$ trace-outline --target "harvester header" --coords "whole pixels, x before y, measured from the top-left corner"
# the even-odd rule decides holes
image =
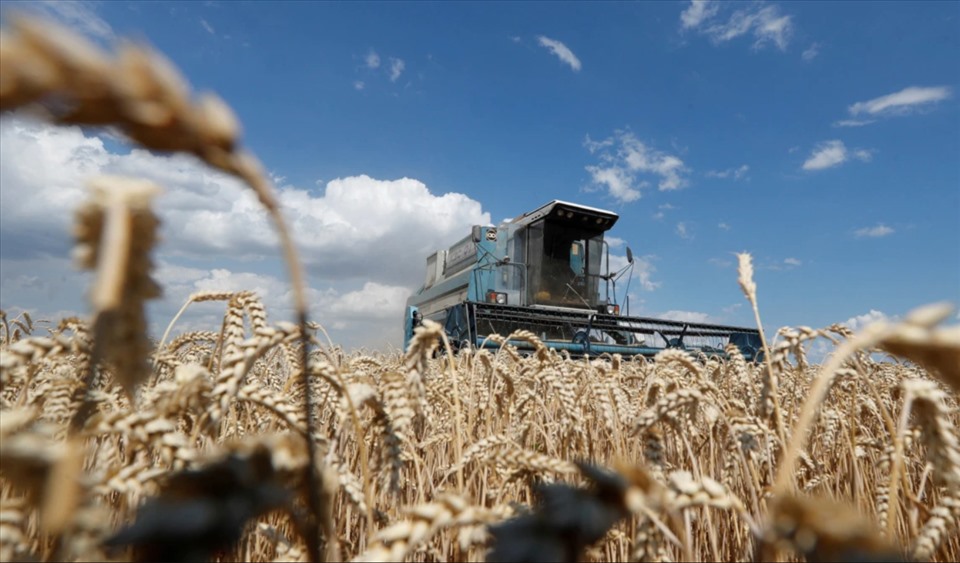
[[[498,345],[487,339],[492,333],[504,336],[521,329],[536,333],[549,348],[567,350],[573,356],[618,353],[625,356],[640,355],[651,356],[666,348],[678,348],[710,355],[723,355],[726,344],[735,344],[749,361],[758,359],[762,347],[757,329],[629,316],[629,302],[622,310],[617,298],[616,282],[633,269],[633,252],[627,247],[627,264],[618,271],[611,271],[609,246],[603,236],[620,218],[615,212],[555,200],[499,225],[474,225],[468,235],[445,250],[439,250],[428,256],[425,284],[408,299],[404,319],[404,348],[408,347],[414,329],[425,317],[442,324],[456,350]],[[530,344],[512,341],[521,349]]]

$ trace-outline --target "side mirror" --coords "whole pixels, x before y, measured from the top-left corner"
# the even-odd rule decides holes
[[[631,249],[628,245],[626,248],[626,256],[628,261],[631,265],[634,261],[634,257]]]

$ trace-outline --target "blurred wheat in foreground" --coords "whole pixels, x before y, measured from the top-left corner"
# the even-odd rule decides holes
[[[91,319],[65,318],[56,324],[0,313],[0,561],[118,560],[169,561],[427,560],[431,561],[910,560],[954,561],[960,558],[960,449],[956,392],[960,391],[960,328],[939,326],[952,310],[944,304],[919,308],[898,324],[878,323],[855,335],[841,326],[783,328],[769,345],[766,365],[746,363],[733,346],[722,361],[668,349],[651,361],[614,356],[573,360],[546,348],[530,332],[503,336],[497,349],[449,355],[440,327],[426,321],[405,354],[349,354],[316,340],[314,323],[271,323],[259,298],[251,292],[197,293],[187,302],[222,301],[225,312],[221,327],[176,334],[174,320],[158,345],[146,339],[144,302],[159,295],[150,260],[157,224],[150,202],[158,187],[132,179],[102,178],[91,182],[91,198],[76,215],[77,262],[96,272]],[[121,125],[133,141],[157,150],[185,151],[247,180],[272,214],[278,208],[252,157],[235,151],[236,126],[227,108],[213,98],[191,105],[174,70],[147,50],[127,46],[113,60],[71,35],[30,20],[20,20],[0,38],[2,110],[48,102],[41,114],[58,122]],[[742,254],[739,283],[760,319],[750,257]],[[808,363],[804,346],[823,339],[836,347],[823,366]],[[532,342],[537,352],[524,357],[510,341]]]

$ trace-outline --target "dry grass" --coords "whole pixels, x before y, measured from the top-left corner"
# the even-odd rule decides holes
[[[223,326],[175,335],[175,318],[155,350],[145,345],[143,301],[157,295],[149,258],[156,223],[148,198],[154,188],[129,180],[96,180],[90,202],[77,215],[78,260],[96,272],[92,320],[65,319],[45,334],[28,314],[0,321],[0,560],[462,560],[792,560],[960,559],[960,502],[957,384],[960,379],[960,331],[939,326],[950,310],[942,305],[919,309],[900,323],[874,325],[855,335],[838,327],[781,329],[764,365],[747,364],[734,348],[725,362],[667,350],[652,361],[614,356],[573,361],[548,349],[531,333],[509,336],[533,344],[536,353],[525,357],[499,337],[500,349],[433,358],[438,347],[450,350],[439,327],[426,321],[405,355],[354,355],[317,341],[317,325],[273,323],[253,293],[194,294],[188,302],[225,301]],[[189,103],[173,69],[148,50],[125,46],[114,60],[69,36],[45,32],[44,24],[21,19],[0,41],[0,101],[4,110],[61,96],[47,116],[61,123],[121,124],[133,141],[155,150],[183,150],[248,179],[283,232],[273,197],[246,157],[235,151],[236,126],[220,102]],[[837,345],[825,365],[812,365],[802,346],[821,337]],[[741,255],[740,284],[760,321],[749,256]],[[878,349],[893,354],[877,362]]]

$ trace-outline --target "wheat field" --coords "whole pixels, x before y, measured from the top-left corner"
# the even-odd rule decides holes
[[[273,322],[254,292],[194,293],[185,305],[212,300],[224,305],[223,323],[203,331],[179,332],[175,317],[159,341],[149,339],[144,305],[163,291],[153,279],[151,256],[160,226],[151,204],[160,187],[132,178],[91,178],[89,199],[75,214],[76,261],[94,273],[89,318],[45,320],[0,314],[0,561],[323,561],[435,561],[960,560],[960,444],[959,440],[960,328],[942,324],[954,311],[945,303],[920,307],[897,323],[879,322],[855,334],[842,326],[781,328],[769,344],[764,364],[746,363],[733,346],[722,361],[667,349],[652,359],[612,357],[573,359],[548,349],[533,334],[521,332],[492,339],[494,347],[452,355],[439,325],[425,322],[404,354],[345,353],[308,319],[302,271],[273,191],[253,156],[240,150],[238,122],[223,102],[211,95],[195,98],[172,64],[146,47],[126,43],[111,55],[46,22],[17,17],[0,38],[0,110],[26,110],[58,124],[114,125],[135,143],[153,150],[186,152],[247,182],[276,224],[294,288],[297,323]],[[749,255],[741,254],[738,281],[760,324],[760,308]],[[824,364],[809,363],[804,348],[821,339],[834,347]],[[529,344],[534,353],[520,354],[518,342]]]

